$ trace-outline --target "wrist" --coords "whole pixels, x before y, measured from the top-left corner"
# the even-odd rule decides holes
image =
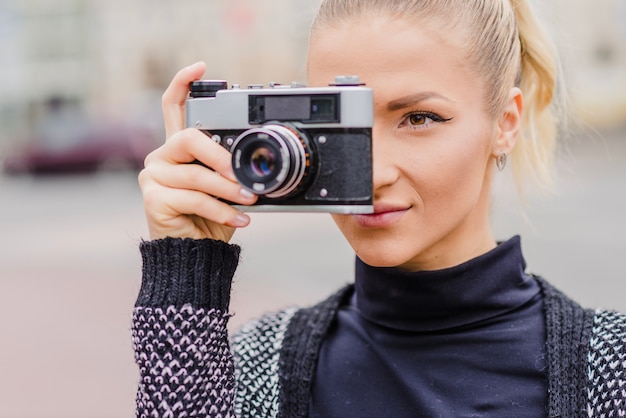
[[[206,239],[198,239],[164,238],[155,240],[142,242],[140,246],[143,261],[142,282],[136,306],[181,306],[189,304],[197,308],[218,309],[227,312],[230,299],[232,279],[238,263],[240,247],[221,241]]]

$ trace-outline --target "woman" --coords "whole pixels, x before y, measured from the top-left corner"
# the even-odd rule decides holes
[[[497,245],[489,225],[491,179],[511,159],[520,184],[526,177],[546,184],[555,139],[556,65],[526,0],[324,0],[312,28],[308,61],[309,86],[326,85],[336,74],[357,74],[374,91],[373,170],[375,214],[332,216],[357,255],[355,282],[314,307],[281,311],[245,326],[229,343],[226,328],[231,281],[240,249],[227,243],[236,229],[249,224],[247,215],[217,198],[249,206],[257,198],[236,183],[230,164],[230,154],[196,129],[184,129],[184,104],[189,83],[202,77],[206,65],[199,63],[179,71],[163,98],[167,143],[150,155],[140,176],[151,240],[141,245],[144,262],[143,281],[133,318],[133,339],[142,376],[137,399],[138,416],[430,417],[491,416],[514,417],[562,416],[617,416],[625,412],[622,371],[624,316],[610,312],[584,310],[540,278],[526,274],[518,237]],[[197,159],[214,170],[188,163]]]

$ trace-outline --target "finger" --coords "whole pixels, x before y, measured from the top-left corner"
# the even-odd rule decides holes
[[[225,203],[200,192],[184,191],[174,188],[173,192],[180,195],[180,199],[174,199],[171,203],[179,213],[193,214],[221,225],[235,227],[243,227],[248,225],[250,221],[249,216],[237,209]]]
[[[190,83],[201,78],[206,69],[206,64],[202,61],[182,69],[177,73],[164,93],[162,97],[162,108],[165,126],[166,138],[168,138],[176,132],[182,130],[185,126],[185,103],[188,97],[189,87]]]
[[[206,135],[196,129],[188,128],[172,135],[167,142],[158,149],[146,157],[145,165],[149,166],[150,164],[164,162],[168,164],[185,164],[198,161],[232,181],[236,181],[232,167],[232,156],[229,151],[213,141]]]
[[[198,191],[234,203],[245,205],[252,205],[256,201],[258,197],[249,191],[243,188],[236,182],[230,180],[205,167],[195,164],[182,164],[175,165],[161,164],[161,165],[148,168],[145,174],[159,184],[168,188]]]
[[[209,222],[223,226],[242,227],[249,225],[250,217],[235,208],[204,193],[196,191],[158,187],[151,187],[144,191],[144,200],[146,208],[150,208],[150,215],[155,226],[160,229],[167,229],[174,227],[179,230],[185,228],[184,224],[190,222],[188,216],[197,216]]]

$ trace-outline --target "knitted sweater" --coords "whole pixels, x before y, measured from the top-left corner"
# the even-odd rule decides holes
[[[307,417],[309,399],[320,347],[342,301],[352,289],[348,286],[326,300],[312,307],[300,309],[293,308],[266,315],[246,325],[229,340],[227,329],[231,282],[238,260],[239,248],[221,241],[167,239],[142,243],[143,280],[133,315],[132,331],[135,356],[141,375],[137,396],[136,417]],[[548,417],[626,417],[626,344],[626,316],[612,311],[583,309],[541,278],[536,278],[543,292],[547,333]]]

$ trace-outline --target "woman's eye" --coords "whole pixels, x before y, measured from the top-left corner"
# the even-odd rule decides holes
[[[413,114],[409,116],[409,122],[411,125],[418,126],[425,125],[430,121],[432,121],[432,119],[422,114]]]
[[[409,128],[416,129],[425,128],[429,126],[433,123],[437,123],[450,121],[452,118],[446,119],[434,113],[428,112],[419,112],[417,113],[411,113],[405,117],[406,124]]]

